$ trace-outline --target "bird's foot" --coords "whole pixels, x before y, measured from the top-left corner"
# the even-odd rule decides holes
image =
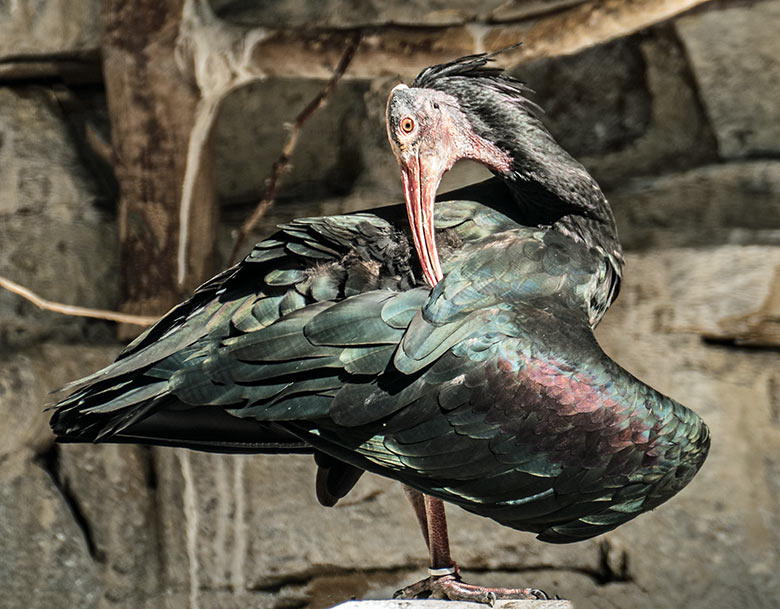
[[[394,598],[409,599],[419,599],[423,598],[442,599],[477,602],[487,604],[491,606],[498,600],[548,600],[549,596],[537,588],[494,588],[478,586],[462,582],[458,570],[448,575],[432,575],[400,590],[394,594]]]

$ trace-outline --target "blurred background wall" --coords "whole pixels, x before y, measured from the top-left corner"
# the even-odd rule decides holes
[[[597,332],[605,351],[633,374],[700,413],[712,428],[713,448],[701,473],[677,499],[603,537],[558,548],[451,507],[451,535],[455,558],[473,582],[509,586],[532,585],[574,600],[576,607],[680,608],[776,607],[780,593],[780,257],[780,0],[719,1],[614,40],[566,55],[527,60],[520,54],[511,72],[530,84],[556,138],[595,174],[613,206],[628,260],[621,294]],[[6,291],[0,295],[0,607],[191,607],[322,608],[353,596],[381,597],[424,574],[426,552],[399,485],[368,475],[342,504],[332,509],[319,508],[313,494],[313,463],[309,457],[232,457],[130,446],[56,446],[42,410],[50,391],[111,361],[121,347],[113,324],[44,312]],[[116,181],[85,132],[109,141],[109,115],[100,67],[101,26],[98,0],[41,0],[28,3],[0,3],[0,273],[56,301],[115,310],[120,300]],[[276,224],[297,216],[342,213],[401,200],[398,168],[386,142],[383,118],[386,95],[401,77],[391,67],[375,78],[345,78],[319,112],[305,125],[277,201],[249,241],[269,235]],[[236,89],[222,103],[215,129],[215,182],[220,211],[215,269],[227,264],[235,230],[256,205],[285,138],[285,125],[314,97],[324,81],[305,77],[274,77]],[[291,28],[383,26],[392,23],[427,25],[498,22],[529,6],[564,10],[580,2],[455,2],[215,2],[219,17],[239,27],[280,24]],[[484,169],[464,163],[448,174],[442,189],[483,178]]]

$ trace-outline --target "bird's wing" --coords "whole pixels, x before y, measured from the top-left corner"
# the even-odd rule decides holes
[[[112,365],[63,387],[61,391],[76,391],[135,373],[187,349],[190,345],[208,335],[216,339],[229,336],[237,330],[243,332],[256,330],[299,308],[319,302],[334,301],[375,289],[405,290],[419,283],[419,265],[413,256],[408,235],[395,227],[403,219],[404,207],[395,205],[377,209],[377,214],[359,213],[349,215],[298,219],[280,227],[280,231],[271,238],[257,244],[242,262],[222,272],[199,287],[189,299],[176,306],[126,347]],[[504,215],[474,201],[457,200],[444,202],[437,210],[437,227],[457,242],[482,238],[518,225]]]
[[[392,361],[407,374],[384,374],[364,383],[342,375],[343,385],[332,390],[306,420],[291,422],[290,426],[318,448],[355,465],[390,477],[512,527],[536,532],[546,541],[571,542],[603,533],[668,499],[691,479],[706,455],[709,433],[696,415],[631,376],[603,354],[582,314],[562,307],[553,300],[542,306],[517,305],[508,310],[496,306],[438,326],[418,312],[410,322]],[[240,415],[263,416],[261,407]]]
[[[691,479],[706,455],[709,434],[697,415],[637,380],[603,353],[592,333],[587,314],[588,258],[578,258],[576,251],[559,252],[546,234],[530,231],[464,247],[461,260],[453,259],[445,278],[429,295],[419,289],[403,295],[366,294],[314,314],[296,334],[323,348],[353,350],[359,336],[373,358],[374,368],[332,371],[306,413],[293,400],[277,399],[270,410],[262,403],[233,411],[240,416],[267,417],[269,412],[289,418],[291,410],[302,415],[286,425],[316,447],[352,464],[390,477],[512,527],[536,532],[547,541],[574,541],[600,534],[668,499]],[[340,329],[354,322],[354,335]],[[235,338],[236,344],[253,339]]]
[[[394,227],[403,220],[403,205],[377,209],[377,215],[367,213],[296,220],[282,227],[275,236],[256,245],[246,259],[203,284],[190,299],[175,307],[127,347],[113,364],[63,388],[73,394],[57,403],[51,424],[61,441],[142,441],[217,450],[263,450],[295,444],[281,431],[273,433],[241,422],[217,410],[190,408],[176,413],[170,412],[179,404],[167,389],[167,379],[207,345],[219,343],[223,339],[259,331],[291,313],[324,302],[335,302],[373,289],[406,290],[418,283],[419,265],[413,256],[408,234]],[[457,242],[483,237],[513,224],[506,217],[470,200],[442,204],[438,212],[440,228]]]
[[[217,337],[228,336],[241,321],[233,318],[252,319],[251,326],[238,326],[243,331],[260,328],[301,307],[323,301],[335,301],[377,288],[401,291],[420,284],[419,265],[413,255],[408,234],[395,226],[404,221],[404,206],[393,205],[378,209],[376,214],[369,213],[298,219],[280,227],[280,231],[268,239],[257,244],[243,261],[213,277],[198,288],[190,298],[173,308],[126,347],[113,364],[62,388],[63,391],[74,391],[108,379],[127,375],[174,354],[206,335]],[[465,241],[483,238],[518,225],[503,214],[474,201],[453,199],[437,207],[437,228],[460,244]]]
[[[203,349],[230,337],[255,332],[300,309],[345,298],[363,291],[380,288],[402,290],[414,284],[408,238],[385,220],[369,214],[356,215],[301,219],[283,226],[275,236],[256,245],[245,260],[202,285],[189,300],[172,309],[161,320],[131,343],[113,364],[64,388],[74,393],[57,403],[51,424],[61,440],[84,441],[111,437],[112,441],[148,441],[216,450],[241,447],[263,449],[263,431],[214,410],[187,408],[186,416],[172,412],[182,406],[167,388],[172,374],[200,355]],[[133,425],[136,434],[120,434]]]
[[[408,289],[408,254],[392,256],[392,248],[409,244],[381,220],[304,220],[284,228],[284,238],[259,244],[246,263],[203,288],[193,304],[177,309],[127,350],[122,358],[59,405],[52,422],[59,435],[98,439],[137,438],[137,430],[154,417],[167,416],[169,432],[184,428],[197,412],[246,423],[247,443],[264,441],[257,428],[279,430],[339,460],[391,477],[516,528],[535,531],[550,541],[571,541],[601,533],[663,501],[692,477],[706,452],[706,429],[691,412],[645,386],[615,364],[599,349],[588,324],[588,291],[594,283],[593,261],[549,232],[525,229],[460,246],[445,264],[446,278],[432,290],[424,287]],[[297,257],[315,257],[303,246],[331,256],[301,270]],[[370,233],[362,256],[356,231]],[[344,244],[341,251],[313,235]],[[206,422],[197,431],[213,433]]]

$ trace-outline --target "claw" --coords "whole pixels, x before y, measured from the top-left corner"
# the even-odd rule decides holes
[[[486,604],[493,607],[497,600],[525,600],[529,599],[542,600],[549,600],[549,596],[541,590],[536,588],[517,588],[513,589],[501,588],[489,588],[468,584],[461,581],[459,574],[452,574],[440,576],[431,576],[404,588],[394,593],[393,598],[413,599],[418,598],[436,598],[476,602]]]

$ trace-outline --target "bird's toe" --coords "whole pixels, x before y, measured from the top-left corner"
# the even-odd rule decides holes
[[[447,575],[443,576],[431,576],[408,586],[396,592],[392,598],[411,599],[429,598],[476,602],[493,606],[497,600],[549,600],[549,596],[542,590],[535,588],[492,588],[474,585],[463,582],[458,575]]]

